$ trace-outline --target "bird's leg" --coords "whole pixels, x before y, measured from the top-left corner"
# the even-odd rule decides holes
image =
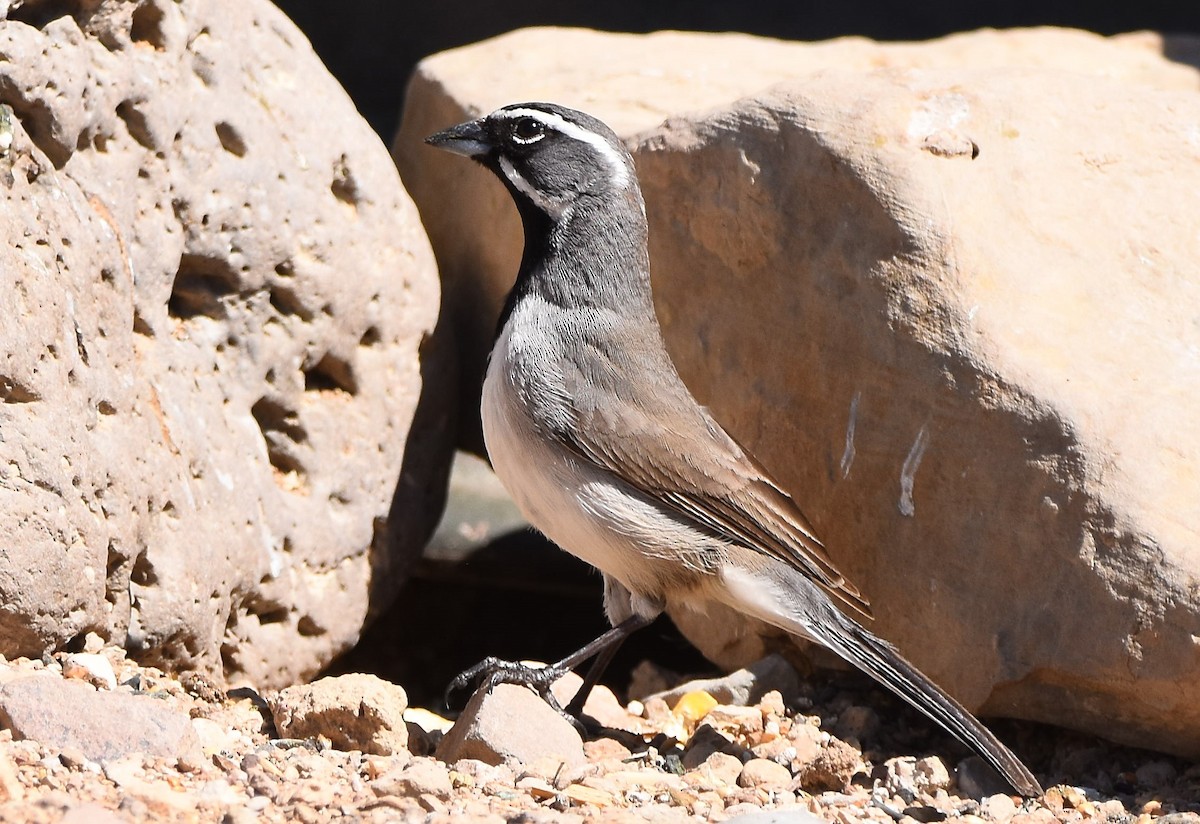
[[[619,646],[628,636],[650,623],[650,619],[634,614],[575,652],[555,663],[544,667],[536,667],[516,662],[489,657],[455,677],[446,688],[445,699],[449,707],[451,694],[477,682],[480,688],[489,691],[498,684],[507,683],[523,685],[533,690],[554,709],[579,728],[578,714],[591,689]],[[593,657],[597,660],[590,669],[583,685],[570,704],[570,711],[564,709],[551,692],[551,685],[575,666]]]
[[[627,635],[616,639],[597,654],[587,672],[579,689],[566,708],[566,713],[575,718],[580,718],[583,712],[583,708],[591,692],[611,663],[624,640]]]

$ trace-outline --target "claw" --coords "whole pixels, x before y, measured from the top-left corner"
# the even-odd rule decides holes
[[[462,690],[473,684],[482,685],[485,681],[490,683],[491,675],[495,670],[520,666],[517,663],[489,656],[473,666],[455,676],[448,684],[443,695],[443,700],[447,708],[453,708],[452,699],[453,694]],[[488,683],[486,685],[489,691],[496,684]]]
[[[564,709],[551,691],[552,684],[565,674],[567,668],[557,665],[537,667],[517,662],[488,657],[458,675],[448,684],[444,697],[447,707],[451,706],[452,695],[472,684],[477,684],[476,691],[481,689],[489,692],[499,684],[514,684],[528,687],[540,696],[546,703],[583,733],[581,722]]]
[[[630,634],[650,623],[653,616],[648,617],[639,613],[632,615],[588,644],[553,665],[536,667],[492,657],[487,658],[456,676],[447,686],[443,699],[448,710],[451,706],[451,696],[474,682],[478,689],[489,691],[498,684],[509,683],[527,686],[539,695],[551,707],[574,726],[584,737],[588,737],[588,729],[582,720],[583,714],[582,707],[591,689],[623,640]],[[577,665],[593,657],[596,659],[582,687],[565,710],[549,689],[552,684]]]

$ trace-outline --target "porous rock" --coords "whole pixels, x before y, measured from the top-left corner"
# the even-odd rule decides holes
[[[323,737],[339,750],[356,750],[375,755],[389,755],[406,751],[408,730],[403,714],[407,706],[407,696],[403,688],[372,675],[356,673],[323,678],[308,684],[294,686],[270,695],[268,701],[276,728],[282,737],[303,739]]]
[[[1150,34],[1105,38],[1080,32],[1044,29],[964,34],[922,44],[873,44],[858,39],[792,45],[733,36],[662,34],[641,38],[534,29],[428,59],[413,81],[394,153],[420,206],[451,291],[450,306],[470,306],[464,325],[481,333],[471,356],[477,373],[498,306],[515,272],[522,236],[507,193],[480,169],[427,155],[415,142],[426,133],[511,101],[546,98],[585,109],[612,124],[633,146],[647,203],[656,303],[672,355],[695,396],[791,491],[844,571],[873,602],[873,628],[974,711],[1045,721],[1194,757],[1200,754],[1199,562],[1193,550],[1200,530],[1200,440],[1190,405],[1200,387],[1196,214],[1200,72],[1162,55],[1190,53]],[[732,668],[792,642],[721,608],[672,616],[708,656]]]
[[[387,601],[437,517],[438,478],[448,458],[443,414],[428,404],[417,414],[425,383],[418,351],[437,319],[438,286],[426,238],[386,152],[292,24],[267,1],[6,3],[0,17],[0,96],[9,107],[0,118],[0,290],[0,527],[6,549],[0,565],[0,653],[37,655],[93,630],[152,664],[252,680],[263,688],[309,677],[357,638],[369,609]]]

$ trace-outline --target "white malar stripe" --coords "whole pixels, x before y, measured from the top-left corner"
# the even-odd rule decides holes
[[[517,171],[512,163],[508,158],[501,154],[499,158],[499,164],[506,177],[516,189],[524,194],[540,209],[556,221],[561,221],[570,211],[570,204],[564,200],[560,201],[552,200],[532,185]]]
[[[629,170],[621,154],[616,151],[603,136],[597,134],[567,120],[556,114],[535,109],[507,109],[496,113],[505,118],[531,117],[567,136],[588,144],[596,150],[611,167],[613,175],[613,185],[617,188],[624,188],[628,185],[630,177]]]

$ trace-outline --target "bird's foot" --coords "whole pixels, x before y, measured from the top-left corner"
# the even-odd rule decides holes
[[[564,709],[551,690],[552,685],[570,669],[561,665],[536,666],[492,657],[488,657],[456,676],[446,688],[445,703],[449,708],[453,694],[475,684],[475,690],[489,692],[498,684],[514,684],[528,687],[536,693],[553,709],[576,728],[585,737],[588,731],[580,718]]]

